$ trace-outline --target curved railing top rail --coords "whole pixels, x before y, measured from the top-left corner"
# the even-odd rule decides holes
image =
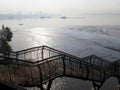
[[[21,54],[25,53],[30,52],[41,49],[48,49],[55,52],[56,53],[63,54],[69,56],[70,56],[79,60],[82,59],[78,57],[64,52],[53,48],[49,47],[45,45],[42,46],[34,47],[22,50],[18,51],[16,51],[16,53]]]
[[[3,54],[7,56],[7,55],[10,56],[11,55],[12,56],[16,56],[16,52],[7,50],[1,49],[0,50],[0,54]]]
[[[2,63],[2,64],[19,64],[19,65],[23,65],[24,66],[24,65],[28,65],[29,64],[29,66],[33,66],[34,64],[37,65],[38,64],[44,63],[48,61],[48,59],[52,59],[53,58],[59,57],[62,58],[65,57],[65,55],[61,54],[60,55],[52,56],[53,57],[46,58],[42,60],[36,61],[34,63],[33,61],[29,61],[28,60],[26,61],[27,60],[17,59],[18,58],[6,57],[6,56],[2,56],[0,55],[0,63]],[[76,60],[73,58],[74,60],[72,60],[72,57],[69,57],[69,58],[71,58],[71,60],[69,60],[76,63],[82,63],[95,68],[96,67],[96,69],[101,67],[96,66],[96,65],[92,65],[90,63],[79,60]],[[68,57],[67,55],[66,57]],[[16,63],[16,62],[18,62]],[[30,65],[31,64],[31,65]],[[102,68],[102,67],[101,68]]]
[[[61,58],[61,55],[57,55],[49,58],[46,58],[46,59],[34,62],[30,61],[23,60],[9,57],[1,56],[0,57],[0,65],[1,63],[4,64],[13,64],[16,65],[14,64],[18,65],[25,66],[29,65],[30,67],[38,64],[47,63],[48,59],[51,59],[52,61],[52,57],[54,59],[55,58],[59,58],[57,57]]]
[[[87,57],[80,58],[74,55],[69,54],[65,52],[52,48],[45,45],[42,46],[34,47],[22,50],[14,52],[17,53],[21,54],[25,53],[30,52],[41,49],[48,49],[55,52],[56,53],[63,54],[67,56],[69,56],[76,59],[77,60],[79,60],[90,57],[93,58],[97,58],[104,61],[108,63],[110,63],[110,61],[104,59],[95,55],[85,56]]]
[[[15,51],[11,51],[2,49],[0,49],[0,52],[5,52],[16,53]]]
[[[45,45],[41,46],[40,46],[26,49],[14,52],[13,51],[9,52],[11,51],[5,51],[0,49],[0,53],[3,53],[8,52],[11,56],[9,57],[13,56],[12,59],[13,57],[16,58],[16,56],[20,54],[29,53],[33,51],[40,50],[38,49],[43,49],[52,51],[56,53],[58,53],[58,55],[65,55],[69,57],[74,59],[74,60],[78,61],[82,60],[82,62],[84,62],[89,63],[94,65],[95,62],[97,62],[101,61],[103,63],[110,64],[112,63],[108,61],[103,59],[103,58],[93,55],[88,56],[83,58],[80,58],[76,56],[69,54],[59,50],[49,47]],[[41,62],[41,60],[40,60],[36,62]],[[92,61],[93,58],[94,61]]]

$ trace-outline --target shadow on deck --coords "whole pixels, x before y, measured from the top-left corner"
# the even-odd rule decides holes
[[[95,90],[99,90],[105,81],[111,77],[116,76],[118,79],[120,85],[120,65],[119,60],[113,63],[103,59],[94,55],[88,56],[89,57],[79,58],[77,57],[61,51],[51,48],[47,46],[41,46],[39,47],[35,47],[19,51],[15,52],[11,52],[2,50],[0,50],[0,80],[6,82],[6,84],[2,82],[0,82],[0,83],[9,87],[14,86],[20,88],[22,88],[18,86],[28,87],[32,87],[36,86],[40,88],[41,90],[45,90],[45,87],[44,89],[43,84],[48,83],[46,90],[50,90],[52,82],[55,78],[64,76],[68,77],[75,78],[92,81],[93,85]],[[13,87],[13,90],[17,90],[19,89],[14,89]],[[11,84],[10,86],[8,85]]]

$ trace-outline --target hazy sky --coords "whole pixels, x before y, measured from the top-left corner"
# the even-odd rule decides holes
[[[67,15],[75,15],[79,14],[78,15],[82,13],[120,13],[120,0],[0,0],[0,13],[15,13],[20,12],[24,13],[27,12],[25,13],[32,12],[38,12],[40,11],[52,14],[62,14],[60,13]]]

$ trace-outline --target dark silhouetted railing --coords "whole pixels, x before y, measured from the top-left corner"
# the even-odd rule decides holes
[[[113,63],[105,60],[101,58],[94,55],[88,56],[89,57],[79,58],[77,57],[63,52],[49,47],[47,46],[42,46],[38,47],[35,47],[19,51],[15,52],[11,52],[2,50],[0,50],[0,80],[5,81],[14,85],[22,85],[20,86],[30,87],[37,86],[41,88],[41,90],[44,90],[43,86],[41,85],[48,82],[48,85],[47,90],[49,90],[51,86],[52,82],[55,78],[64,76],[69,77],[75,78],[92,81],[95,90],[99,90],[105,81],[107,79],[113,76],[120,77],[120,67],[119,60]],[[99,85],[98,83],[99,81]]]

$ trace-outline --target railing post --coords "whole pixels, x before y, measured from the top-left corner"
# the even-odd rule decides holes
[[[120,90],[120,79],[119,77],[117,77],[118,79],[118,83],[119,85],[118,86],[119,90]]]
[[[31,81],[33,82],[34,81],[33,78],[32,71],[30,66],[28,62],[29,72],[30,70]]]
[[[43,79],[42,76],[42,70],[39,64],[38,67],[40,78],[40,84],[39,88],[42,90],[45,90],[42,84]]]
[[[65,59],[65,55],[62,56],[63,64],[63,75],[65,75],[66,69]]]
[[[44,47],[43,45],[41,53],[42,61],[44,58],[44,53],[43,49],[44,51]]]
[[[37,52],[36,59],[38,62],[39,58],[39,53],[38,55],[39,49],[37,49],[36,53]]]
[[[25,57],[26,52],[24,52],[24,59],[22,60],[25,60],[26,56]]]
[[[16,52],[16,59],[18,59],[18,52]]]
[[[18,53],[17,51],[16,55],[16,59],[18,59]],[[18,60],[17,61],[17,68],[19,65],[18,64]]]
[[[85,79],[88,79],[89,75],[89,68],[86,64],[87,74]]]
[[[47,86],[47,90],[50,90],[53,80],[54,79],[50,80],[49,81]]]
[[[10,69],[9,71],[9,66],[7,64],[8,73],[8,77],[10,82],[12,83],[11,80],[12,82],[11,76]]]

